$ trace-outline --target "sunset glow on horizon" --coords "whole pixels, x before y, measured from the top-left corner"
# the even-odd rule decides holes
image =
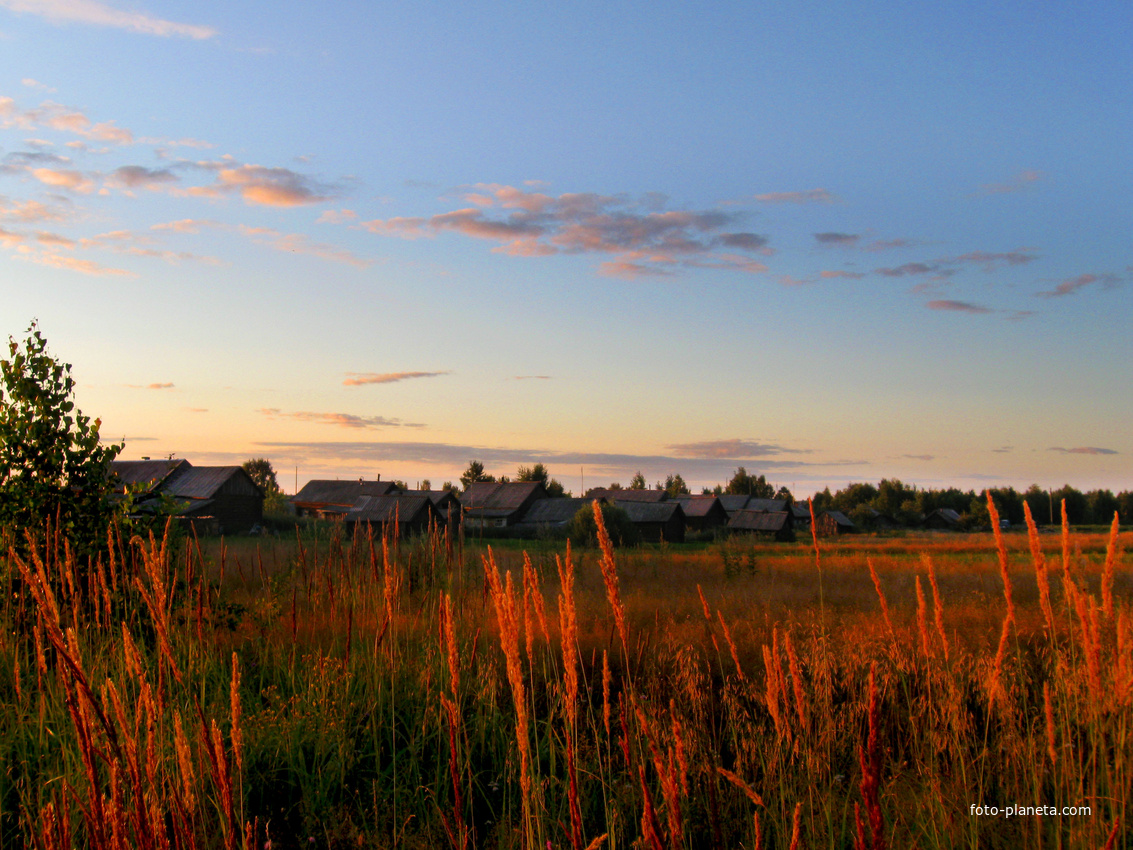
[[[0,0],[0,335],[22,339],[32,319],[78,380],[78,404],[130,458],[176,456],[204,465],[270,458],[287,492],[315,477],[455,481],[474,458],[497,476],[540,461],[570,490],[679,473],[695,490],[727,481],[740,465],[803,498],[824,487],[893,477],[925,487],[1060,486],[1133,490],[1133,269],[1131,7],[1114,1],[1069,8],[971,4],[635,4],[335,4],[331,7],[82,0]]]

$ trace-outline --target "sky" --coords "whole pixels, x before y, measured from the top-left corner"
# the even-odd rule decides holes
[[[679,472],[694,489],[725,482],[740,465],[803,497],[823,488],[893,477],[919,486],[1133,488],[1133,73],[1133,7],[1127,2],[938,2],[501,3],[341,2],[331,4],[149,0],[0,0],[0,335],[22,340],[32,319],[77,380],[77,403],[130,458],[176,456],[204,465],[270,458],[287,492],[313,478],[394,478],[440,486],[478,459],[496,476],[542,461],[569,491]]]

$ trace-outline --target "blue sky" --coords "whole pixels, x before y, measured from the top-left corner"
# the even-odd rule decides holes
[[[57,355],[74,364],[80,403],[133,458],[171,454],[208,464],[269,456],[287,486],[317,476],[454,480],[474,456],[498,475],[541,460],[570,488],[678,472],[697,487],[724,481],[740,464],[804,495],[824,486],[894,476],[923,485],[1133,487],[1131,318],[1133,83],[1127,70],[1133,13],[1128,4],[941,3],[497,4],[398,3],[280,4],[0,0],[0,332],[18,337],[35,316]]]

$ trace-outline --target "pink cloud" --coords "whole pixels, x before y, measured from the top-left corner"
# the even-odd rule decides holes
[[[57,23],[77,23],[121,29],[137,33],[165,37],[185,37],[193,39],[209,39],[218,34],[216,30],[207,26],[179,23],[157,18],[140,11],[126,11],[113,8],[95,0],[0,0],[0,6],[14,12],[37,15]]]
[[[243,165],[233,168],[221,168],[218,173],[218,185],[214,188],[221,192],[235,191],[250,205],[289,207],[323,202],[332,199],[333,195],[309,178],[285,168],[272,168],[256,165]]]
[[[1048,450],[1062,453],[1086,455],[1115,455],[1119,453],[1115,450],[1106,448],[1092,447],[1078,447],[1072,448],[1052,447]]]
[[[807,191],[782,192],[759,194],[754,196],[754,200],[765,203],[792,203],[796,204],[809,203],[833,203],[837,198],[825,189],[820,188]]]
[[[411,371],[388,373],[347,373],[348,377],[342,383],[346,386],[361,386],[365,385],[395,383],[406,380],[422,378],[428,378],[451,374],[448,370],[427,372],[423,371]]]
[[[1072,294],[1085,287],[1096,283],[1100,283],[1107,287],[1115,285],[1121,281],[1120,277],[1110,273],[1100,274],[1086,273],[1071,279],[1066,280],[1059,284],[1052,290],[1036,293],[1040,297],[1060,297]]]
[[[959,312],[974,314],[987,314],[993,312],[991,309],[964,301],[952,300],[935,300],[928,302],[926,306],[930,309],[937,310]]]
[[[424,426],[419,424],[409,423],[404,423],[399,420],[378,416],[361,416],[343,413],[330,413],[303,411],[286,413],[277,408],[262,408],[257,411],[271,419],[289,419],[297,421],[329,425],[351,429],[369,429],[391,427],[404,427],[419,428]]]
[[[85,194],[90,193],[94,187],[93,182],[80,172],[75,170],[60,170],[44,168],[31,170],[32,175],[38,180],[48,186],[67,189]]]

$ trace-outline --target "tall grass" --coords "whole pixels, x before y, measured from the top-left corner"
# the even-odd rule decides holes
[[[414,540],[303,534],[288,544],[206,543],[184,538],[110,539],[100,560],[80,565],[66,547],[39,545],[6,555],[0,648],[0,847],[370,847],[535,848],[1058,847],[1127,847],[1133,735],[1133,618],[1119,528],[1095,537],[1044,536],[1031,531],[988,539],[893,541],[752,546],[737,573],[734,548],[615,551],[602,531],[597,551],[491,549],[434,534]],[[1090,807],[1089,815],[972,816],[971,806]]]

